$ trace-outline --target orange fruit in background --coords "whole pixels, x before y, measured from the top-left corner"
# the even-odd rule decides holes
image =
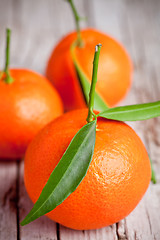
[[[39,130],[56,117],[60,116],[63,112],[62,102],[59,95],[46,78],[34,72],[27,70],[21,69],[11,69],[10,72],[12,78],[14,78],[14,82],[10,84],[5,83],[4,81],[5,73],[0,82],[0,158],[3,159],[9,158],[7,159],[19,158],[23,157],[26,149],[28,145],[33,138],[38,132]]]
[[[92,65],[94,54],[94,49],[97,44],[101,42],[102,46],[101,53],[99,63],[98,76],[98,80],[96,88],[97,91],[110,108],[123,99],[129,89],[131,84],[132,68],[132,64],[131,60],[126,51],[124,47],[114,39],[109,36],[98,31],[93,29],[87,29],[81,31],[82,38],[84,43],[84,47],[77,47],[75,52],[78,61],[83,71],[90,81],[92,77]],[[51,81],[54,85],[60,94],[64,104],[64,107],[66,111],[79,108],[84,108],[86,105],[83,93],[76,73],[71,54],[70,48],[72,44],[77,38],[77,33],[73,32],[65,37],[61,40],[53,51],[50,57],[47,67],[46,71],[46,75]]]
[[[148,155],[142,142],[133,129],[126,124],[122,122],[98,118],[97,127],[95,148],[93,158],[86,175],[75,191],[62,203],[46,215],[51,219],[67,227],[80,230],[100,228],[117,222],[127,216],[137,205],[146,191],[148,187],[151,177],[151,170]],[[36,202],[51,173],[63,155],[71,140],[81,127],[86,124],[87,108],[66,113],[49,124],[36,136],[29,146],[25,156],[24,175],[25,186],[32,201]]]

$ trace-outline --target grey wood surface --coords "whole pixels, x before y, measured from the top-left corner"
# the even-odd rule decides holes
[[[96,230],[88,231],[76,231],[68,229],[53,222],[45,217],[43,217],[24,227],[20,227],[19,223],[32,207],[32,204],[26,192],[23,181],[23,161],[19,162],[0,162],[0,240],[30,240],[34,239],[51,240],[65,240],[69,239],[74,240],[88,240],[92,239],[99,240],[160,240],[160,126],[160,118],[140,122],[129,123],[136,131],[142,139],[153,161],[157,177],[157,185],[151,183],[147,192],[141,202],[131,214],[126,218],[118,223],[111,226]],[[131,104],[160,100],[160,0],[74,0],[82,16],[88,16],[88,22],[82,22],[82,27],[94,27],[107,33],[118,39],[125,46],[132,58],[134,65],[134,69],[132,89],[125,99],[121,104]],[[4,64],[5,30],[9,26],[12,30],[11,53],[11,67],[19,68],[29,68],[40,73],[44,73],[47,60],[55,44],[66,34],[74,29],[74,21],[68,4],[62,0],[0,0],[0,69]]]

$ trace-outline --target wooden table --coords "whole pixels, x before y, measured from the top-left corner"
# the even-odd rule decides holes
[[[20,227],[19,223],[29,211],[32,205],[24,187],[23,178],[23,161],[19,162],[0,162],[0,240],[10,240],[21,239],[25,240],[40,239],[47,240],[51,239],[72,240],[88,240],[92,239],[99,240],[118,240],[122,239],[137,240],[160,240],[160,118],[148,120],[148,121],[132,123],[130,124],[141,137],[152,159],[157,176],[157,185],[151,183],[149,188],[143,199],[137,207],[128,217],[116,224],[105,228],[91,231],[76,231],[68,229],[55,223],[44,217],[43,217],[24,227]],[[76,0],[75,2],[82,16],[88,16],[88,21],[82,23],[82,27],[94,27],[103,31],[118,39],[125,46],[132,58],[134,65],[134,69],[132,89],[127,97],[121,104],[132,104],[160,100],[160,0],[154,0]],[[9,26],[12,30],[11,55],[11,67],[22,67],[29,68],[38,72],[44,73],[46,63],[52,49],[61,37],[74,29],[74,21],[69,6],[65,1],[61,0],[0,0],[0,65],[2,69],[4,62],[5,32],[5,28]]]

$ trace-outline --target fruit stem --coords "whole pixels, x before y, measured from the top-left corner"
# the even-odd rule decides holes
[[[89,96],[89,104],[88,111],[87,122],[89,122],[93,121],[93,115],[95,118],[95,114],[93,113],[94,105],[94,101],[95,89],[97,81],[98,64],[99,60],[100,51],[102,46],[101,44],[97,44],[95,48],[95,53],[93,63],[93,65],[92,80],[91,84]]]
[[[6,75],[6,77],[4,79],[5,83],[9,84],[13,82],[15,80],[11,77],[9,69],[10,57],[10,39],[11,31],[10,29],[6,29],[6,45],[5,60],[6,58],[5,67],[3,73],[7,74]]]
[[[73,14],[75,19],[76,26],[77,36],[77,45],[78,47],[82,47],[83,46],[83,42],[81,36],[80,26],[79,21],[80,23],[81,18],[78,13],[73,2],[73,0],[67,0],[69,3],[72,9]]]

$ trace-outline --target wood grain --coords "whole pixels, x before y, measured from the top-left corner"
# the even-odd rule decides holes
[[[17,179],[18,173],[18,165],[15,163],[9,162],[5,162],[1,161],[0,164],[0,239],[4,239],[8,240],[13,239],[13,240],[17,239],[17,233],[18,227],[17,223],[18,223],[17,219],[18,211],[18,191],[17,193],[18,187],[18,177]]]
[[[40,239],[45,240],[49,239],[62,240],[121,240],[160,240],[160,234],[160,159],[160,118],[140,122],[129,123],[136,131],[143,141],[154,164],[157,177],[157,185],[151,183],[149,189],[140,203],[132,213],[126,218],[118,223],[108,227],[101,229],[89,231],[77,231],[68,229],[53,222],[45,217],[42,217],[34,222],[24,227],[20,227],[19,223],[33,206],[25,190],[23,179],[23,162],[0,162],[0,239],[5,240],[20,239],[25,240]],[[117,39],[124,45],[131,56],[134,65],[133,82],[131,91],[121,103],[121,105],[139,103],[159,100],[160,92],[160,45],[160,16],[159,12],[160,8],[160,1],[158,0],[95,0],[74,0],[82,16],[88,16],[88,22],[82,22],[82,27],[94,27],[112,36]],[[9,26],[12,30],[11,53],[11,67],[29,68],[40,73],[45,73],[45,67],[49,56],[53,48],[60,39],[66,34],[74,29],[74,24],[73,17],[67,2],[58,0],[36,0],[32,1],[22,0],[0,0],[0,68],[3,68],[4,62],[5,34],[5,28]]]

